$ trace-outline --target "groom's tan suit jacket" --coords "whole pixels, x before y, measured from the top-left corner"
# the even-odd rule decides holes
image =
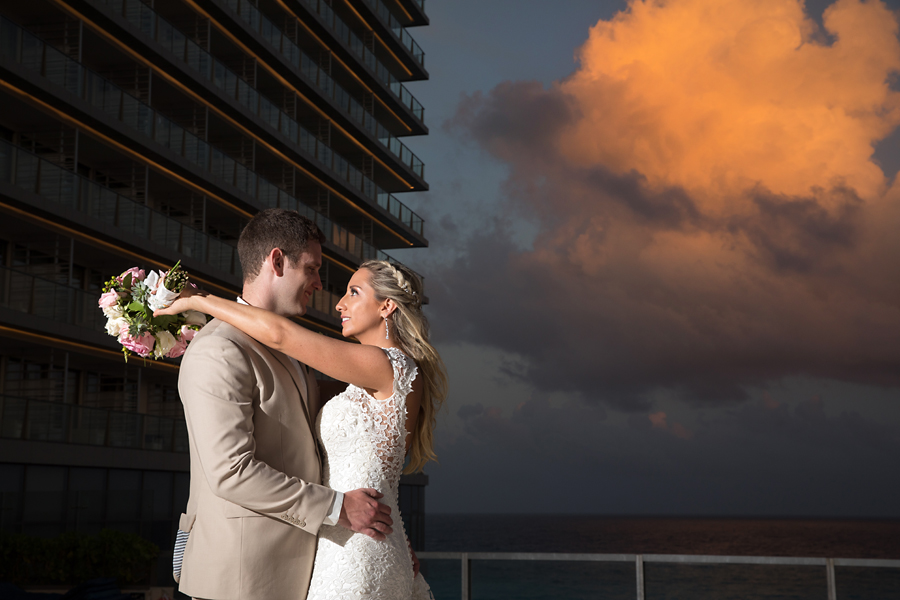
[[[220,600],[302,600],[306,596],[312,570],[317,533],[334,501],[334,492],[321,484],[321,464],[314,429],[319,403],[316,384],[305,385],[295,363],[222,321],[213,320],[196,335],[184,355],[178,384],[188,427],[191,465],[190,494],[186,513],[181,518],[180,529],[189,532],[179,584],[180,591],[196,598]]]

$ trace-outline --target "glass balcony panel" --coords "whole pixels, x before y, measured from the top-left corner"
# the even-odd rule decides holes
[[[25,421],[28,401],[26,399],[16,398],[6,396],[2,398],[2,423],[0,423],[0,434],[3,438],[14,439],[23,439]]]
[[[173,420],[151,416],[144,416],[144,430],[143,449],[152,450],[171,451],[173,440]]]
[[[5,270],[5,281],[9,282],[6,289],[7,295],[4,297],[3,306],[10,309],[26,313],[31,313],[31,300],[33,296],[33,277],[23,274],[7,270]]]
[[[19,153],[15,162],[16,166],[16,174],[15,183],[20,187],[32,192],[38,192],[37,179],[38,171],[40,164],[40,159],[33,155]],[[5,145],[9,148],[13,147]]]
[[[106,445],[109,411],[80,406],[73,408],[70,436],[70,442],[98,446]]]
[[[45,44],[38,39],[29,35],[21,36],[21,48],[19,56],[19,62],[25,67],[33,70],[42,71],[42,67]]]
[[[109,417],[109,424],[108,445],[113,447],[134,448],[141,448],[141,416],[137,414],[117,412],[110,412]]]
[[[65,442],[68,425],[68,412],[69,406],[62,404],[46,402],[31,401],[29,406],[26,439],[37,441],[60,442]]]
[[[3,19],[0,23],[0,56],[14,60],[16,59],[16,53],[20,45],[17,27],[9,21]]]

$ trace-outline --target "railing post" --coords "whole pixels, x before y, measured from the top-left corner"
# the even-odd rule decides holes
[[[644,567],[643,558],[640,554],[635,557],[636,577],[636,596],[637,600],[645,600],[644,587]]]
[[[834,564],[834,559],[828,558],[826,561],[827,578],[828,592],[828,600],[837,600],[836,591],[836,586]]]
[[[461,596],[462,600],[471,600],[471,562],[468,553],[461,553]]]

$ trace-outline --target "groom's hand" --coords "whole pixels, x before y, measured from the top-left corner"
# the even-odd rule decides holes
[[[392,531],[391,526],[393,522],[390,516],[390,508],[376,501],[384,495],[371,488],[362,488],[345,493],[340,515],[338,522],[341,526],[363,534],[378,540],[384,540]]]

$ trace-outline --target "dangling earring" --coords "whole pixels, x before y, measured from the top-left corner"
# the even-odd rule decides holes
[[[385,334],[385,339],[387,340],[391,339],[389,337],[389,329],[388,322],[386,317],[383,317],[384,319],[386,335]]]

